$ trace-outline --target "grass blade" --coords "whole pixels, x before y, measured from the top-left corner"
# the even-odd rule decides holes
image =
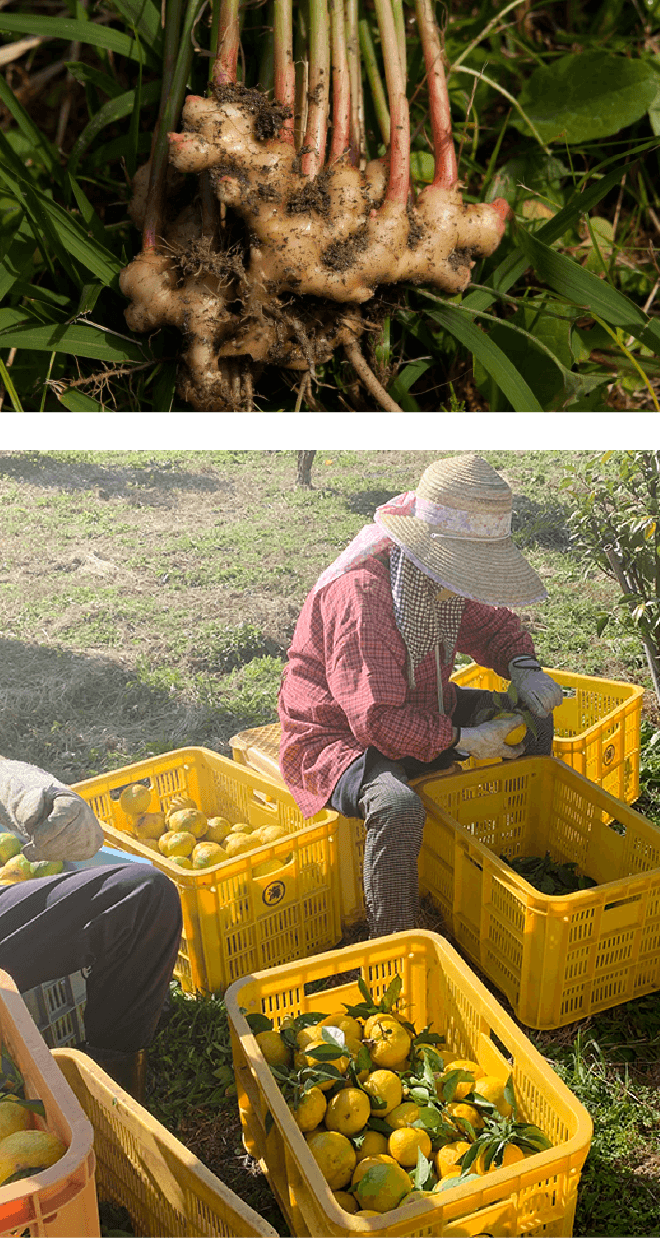
[[[531,389],[499,347],[476,325],[461,307],[450,303],[436,304],[434,309],[428,311],[428,316],[451,334],[478,359],[507,397],[515,412],[543,411]]]
[[[163,39],[163,33],[161,22],[160,6],[156,7],[152,0],[112,0],[113,6],[125,19],[127,23],[157,56],[159,56]]]
[[[7,394],[12,404],[14,411],[21,412],[25,411],[22,406],[4,361],[0,357],[0,380],[4,386]]]
[[[14,119],[18,128],[28,140],[37,157],[40,155],[46,167],[51,175],[58,175],[61,171],[59,156],[56,150],[33,122],[2,76],[0,76],[0,101]],[[3,16],[3,28],[6,22]]]
[[[159,79],[146,84],[141,90],[141,104],[137,89],[130,90],[104,103],[85,127],[75,143],[70,154],[68,168],[71,175],[75,175],[79,161],[83,153],[105,127],[118,121],[129,115],[139,114],[140,106],[156,104],[160,98],[161,80]]]
[[[81,357],[116,363],[127,362],[143,362],[145,357],[136,344],[86,324],[41,324],[34,320],[0,330],[0,348],[11,348],[68,353]]]
[[[57,17],[45,17],[26,14],[11,14],[2,12],[2,29],[12,33],[40,35],[44,38],[78,42],[111,51],[130,59],[138,61],[144,56],[152,66],[157,65],[157,55],[147,46],[145,51],[136,41],[134,37],[96,23]]]

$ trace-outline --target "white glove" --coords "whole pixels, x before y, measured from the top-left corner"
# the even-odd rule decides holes
[[[464,752],[478,759],[512,759],[522,756],[524,752],[524,743],[513,745],[506,744],[506,737],[523,719],[509,717],[491,720],[473,728],[460,728],[460,733],[455,745],[457,752]]]
[[[103,846],[103,830],[92,810],[80,796],[44,770],[24,762],[0,759],[0,828],[19,834],[29,840],[23,851],[29,860],[80,860],[90,858]]]
[[[536,659],[528,655],[524,655],[513,658],[509,665],[509,673],[511,682],[517,690],[520,701],[528,707],[532,713],[541,718],[547,717],[553,710],[562,704],[563,696],[561,687],[548,675],[544,672]]]

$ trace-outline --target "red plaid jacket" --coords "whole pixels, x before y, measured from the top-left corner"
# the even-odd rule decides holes
[[[306,818],[325,807],[342,772],[370,745],[392,760],[408,755],[427,763],[451,745],[455,688],[449,679],[457,652],[465,653],[508,679],[508,663],[516,654],[534,654],[533,642],[513,611],[466,601],[456,646],[449,663],[441,666],[445,714],[439,714],[435,658],[432,650],[415,671],[415,689],[408,686],[405,645],[395,623],[388,567],[374,557],[308,596],[297,623],[283,674],[278,706],[281,725],[280,765],[283,777]]]

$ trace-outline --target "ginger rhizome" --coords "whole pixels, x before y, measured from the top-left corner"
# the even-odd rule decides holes
[[[505,202],[464,205],[460,192],[440,38],[429,0],[415,0],[415,14],[424,55],[435,166],[433,182],[415,194],[410,177],[410,118],[405,86],[405,41],[390,0],[374,0],[385,73],[387,107],[373,94],[384,137],[389,138],[385,158],[365,159],[363,79],[355,0],[311,0],[303,52],[295,63],[291,0],[274,0],[272,96],[238,82],[239,0],[221,0],[217,24],[217,48],[208,97],[188,95],[182,110],[180,131],[168,126],[181,84],[173,70],[149,164],[135,176],[131,215],[143,232],[143,250],[121,275],[121,289],[132,303],[125,314],[130,328],[149,332],[166,323],[180,328],[185,342],[178,390],[193,407],[208,410],[254,407],[254,380],[267,363],[312,375],[342,345],[380,408],[397,410],[365,363],[357,344],[368,322],[362,309],[383,286],[406,283],[425,284],[453,296],[466,288],[475,261],[494,252],[502,236],[509,208]],[[193,178],[198,191],[176,212],[176,195]]]

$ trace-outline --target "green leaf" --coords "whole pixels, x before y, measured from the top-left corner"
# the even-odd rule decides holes
[[[431,366],[431,361],[420,358],[408,363],[396,376],[388,387],[388,392],[405,411],[419,411],[419,406],[416,400],[409,393],[410,388],[426,371]]]
[[[160,53],[163,36],[160,5],[156,6],[151,0],[112,0],[112,5],[125,19],[129,26],[135,28],[141,39],[146,42],[156,55]]]
[[[246,1014],[246,1020],[253,1034],[256,1035],[260,1032],[273,1029],[273,1021],[269,1018],[260,1012]]]
[[[411,176],[414,181],[422,181],[428,183],[433,181],[435,170],[435,162],[434,157],[430,152],[416,150],[411,152],[410,157],[410,164]]]
[[[6,108],[15,121],[20,131],[28,140],[36,158],[40,158],[51,175],[60,175],[60,165],[59,154],[31,119],[1,75],[0,77],[0,101]],[[2,27],[6,28],[6,15],[2,14]]]
[[[561,296],[606,320],[610,325],[621,328],[660,353],[660,323],[650,319],[631,301],[623,294],[563,255],[550,248],[539,235],[534,236],[517,227],[517,235],[521,248],[530,261],[539,277]]]
[[[587,142],[614,134],[640,119],[654,102],[657,94],[657,79],[651,66],[644,62],[596,50],[566,55],[546,65],[539,66],[524,84],[519,97],[520,106],[536,127],[545,142],[561,139],[570,144]],[[511,123],[524,131],[528,128],[520,116],[512,116]]]
[[[113,363],[130,362],[143,362],[145,357],[136,344],[90,325],[40,324],[33,322],[23,323],[0,332],[0,348],[11,348],[61,352]]]
[[[71,42],[78,42],[111,51],[136,61],[145,58],[154,66],[157,59],[150,48],[142,49],[133,37],[108,27],[91,22],[57,17],[49,17],[18,13],[14,14],[3,12],[1,16],[1,29],[13,33],[38,35],[48,39],[55,39]]]
[[[134,89],[107,101],[91,119],[77,139],[69,157],[68,171],[74,176],[81,157],[84,152],[95,140],[100,132],[106,127],[135,112],[138,92]],[[160,77],[143,87],[141,93],[141,106],[156,104],[160,98],[161,86]]]
[[[507,397],[515,412],[543,411],[532,390],[503,351],[477,325],[463,308],[449,303],[442,304],[434,297],[434,309],[427,312],[428,316],[453,335],[478,359]]]
[[[25,411],[22,407],[21,403],[4,361],[0,357],[0,381],[3,385],[12,404],[14,411],[21,412]]]

